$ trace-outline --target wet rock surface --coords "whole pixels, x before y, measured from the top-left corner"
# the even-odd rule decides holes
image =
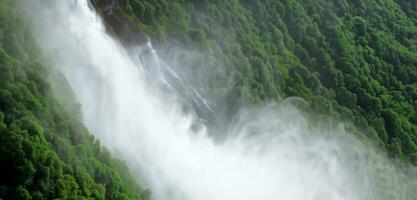
[[[91,5],[97,10],[102,17],[106,26],[107,31],[112,34],[117,38],[125,45],[129,44],[130,45],[135,45],[142,44],[148,41],[146,34],[141,30],[123,14],[122,7],[121,3],[117,0],[90,0]]]

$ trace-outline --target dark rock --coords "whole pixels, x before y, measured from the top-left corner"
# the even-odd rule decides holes
[[[124,15],[123,14],[123,9],[118,0],[90,0],[91,4],[102,17],[106,26],[107,31],[113,35],[121,41],[125,45],[135,45],[142,44],[148,41],[148,38],[145,33],[141,30]]]

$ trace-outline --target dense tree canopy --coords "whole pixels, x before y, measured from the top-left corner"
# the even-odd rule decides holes
[[[316,1],[310,0],[232,0],[228,1],[212,0],[121,0],[117,1],[93,0],[93,4],[100,10],[111,2],[117,2],[111,12],[102,12],[110,26],[114,28],[114,19],[129,21],[131,27],[135,27],[162,43],[167,40],[179,40],[190,47],[196,47],[202,49],[213,58],[209,64],[225,81],[232,75],[236,80],[235,87],[239,94],[257,103],[267,99],[280,99],[290,96],[299,96],[310,102],[312,109],[338,119],[352,121],[355,126],[392,155],[411,162],[417,162],[417,40],[417,3],[412,0],[344,0],[338,1],[320,0]]]
[[[0,5],[0,143],[0,199],[33,200],[48,199],[116,199],[141,199],[143,194],[148,194],[132,178],[129,171],[123,162],[110,157],[109,152],[100,145],[99,141],[90,135],[77,116],[77,105],[72,105],[73,109],[68,106],[64,107],[53,98],[52,90],[46,78],[51,69],[37,62],[39,53],[28,26],[22,17],[22,13],[13,6],[13,0],[1,0]]]
[[[170,40],[177,40],[188,47],[201,49],[208,58],[208,64],[217,78],[213,87],[223,87],[233,77],[233,88],[228,96],[231,100],[244,97],[256,103],[268,100],[281,100],[287,97],[298,96],[309,102],[308,110],[341,120],[352,121],[359,133],[368,137],[391,155],[411,163],[417,163],[417,3],[413,0],[244,0],[90,0],[104,17],[110,31],[125,41],[133,41],[143,33],[160,43]],[[54,70],[40,63],[40,53],[22,13],[12,5],[14,0],[0,0],[0,199],[148,199],[150,194],[135,183],[124,163],[111,157],[109,152],[89,133],[79,120],[79,105],[70,102],[64,105],[56,100],[46,77]]]

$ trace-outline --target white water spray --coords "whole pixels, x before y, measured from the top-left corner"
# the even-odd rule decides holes
[[[192,127],[196,120],[193,114],[183,113],[179,94],[170,90],[161,89],[160,83],[170,88],[170,83],[160,69],[162,61],[153,53],[149,55],[141,53],[142,59],[133,58],[114,40],[107,34],[101,20],[89,6],[87,0],[70,1],[66,0],[49,1],[35,0],[27,0],[25,7],[36,26],[40,43],[69,81],[81,105],[86,126],[113,152],[125,159],[141,181],[147,184],[153,192],[153,198],[157,200],[177,199],[194,200],[251,200],[255,199],[270,200],[274,199],[291,200],[346,200],[409,199],[409,183],[387,160],[345,133],[341,127],[332,129],[309,126],[300,112],[289,106],[272,104],[261,108],[243,108],[221,134],[232,135],[227,140],[219,144],[214,143],[206,131],[205,127],[196,130]],[[199,97],[209,105],[206,99]],[[153,62],[145,62],[146,58]]]

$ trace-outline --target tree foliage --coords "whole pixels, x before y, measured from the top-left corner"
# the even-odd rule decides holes
[[[172,39],[179,40],[188,46],[202,48],[217,61],[208,64],[226,80],[230,75],[237,78],[235,86],[241,96],[245,96],[255,102],[271,99],[279,100],[289,96],[299,96],[310,102],[314,110],[337,118],[350,120],[361,130],[368,130],[368,136],[394,156],[416,163],[417,125],[417,70],[417,4],[411,0],[392,0],[388,1],[372,0],[355,1],[303,0],[232,0],[228,1],[208,0],[119,0],[119,7],[110,15],[104,14],[107,18],[127,16],[127,20],[159,42]],[[98,9],[109,2],[105,0],[92,0]],[[220,85],[224,85],[222,80],[216,80]],[[373,136],[376,131],[377,139]]]
[[[1,0],[0,5],[0,143],[0,199],[32,200],[49,199],[127,199],[141,199],[143,190],[136,182],[123,162],[111,158],[109,154],[81,123],[76,115],[63,106],[54,98],[49,84],[46,77],[51,69],[46,66],[37,63],[39,52],[33,39],[32,34],[23,18],[23,14],[13,6],[13,0]]]

